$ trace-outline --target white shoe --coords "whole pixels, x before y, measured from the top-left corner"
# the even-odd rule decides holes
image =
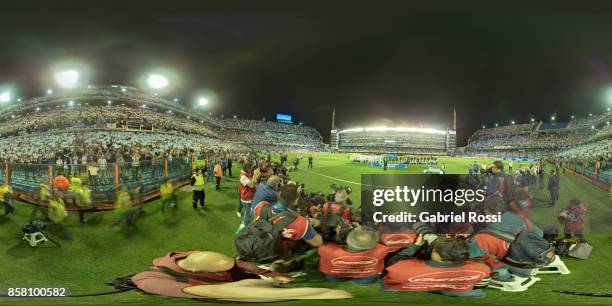
[[[236,214],[238,218],[242,218],[242,216],[240,212],[236,211]]]

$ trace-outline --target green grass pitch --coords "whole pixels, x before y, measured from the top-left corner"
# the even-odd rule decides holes
[[[134,229],[109,229],[108,224],[119,218],[119,211],[90,214],[88,224],[79,224],[77,215],[73,213],[65,224],[70,235],[67,239],[58,238],[63,247],[53,248],[48,242],[37,248],[31,248],[23,241],[20,226],[28,222],[31,208],[22,203],[17,203],[16,214],[8,218],[0,217],[0,285],[4,291],[8,287],[41,286],[66,287],[72,294],[109,290],[103,282],[122,276],[138,272],[149,267],[153,258],[165,255],[168,251],[211,250],[234,255],[233,234],[240,221],[235,214],[238,199],[236,190],[238,170],[236,166],[233,178],[223,178],[221,192],[215,192],[212,183],[206,189],[207,211],[193,210],[190,202],[191,193],[179,192],[180,208],[176,214],[161,213],[159,200],[146,203],[145,215],[139,218]],[[612,230],[610,194],[570,174],[561,175],[561,205],[574,196],[586,202],[590,211],[587,238],[595,248],[593,255],[588,261],[564,259],[571,271],[570,275],[543,275],[541,281],[524,293],[508,293],[486,288],[487,297],[476,299],[451,298],[429,293],[382,293],[380,283],[364,286],[347,283],[328,285],[316,270],[316,258],[307,263],[307,276],[296,281],[292,286],[325,286],[346,290],[354,295],[354,299],[327,301],[299,301],[275,303],[279,305],[395,305],[448,304],[490,305],[529,304],[533,305],[588,304],[609,304],[612,300],[605,298],[573,296],[554,293],[553,289],[612,293],[612,279],[610,267],[612,260],[612,234],[606,234]],[[358,204],[360,174],[384,173],[382,169],[351,162],[347,155],[322,153],[314,155],[314,169],[307,171],[304,158],[300,170],[291,174],[291,178],[305,184],[308,191],[328,191],[331,183],[350,185],[354,190],[351,199]],[[0,304],[37,305],[41,304],[68,305],[152,304],[195,305],[205,302],[148,295],[135,291],[124,293],[94,297],[47,299],[0,299]],[[535,208],[532,214],[537,223],[542,226],[555,223],[558,208]],[[467,173],[467,165],[476,159],[440,158],[446,164],[448,173]],[[548,203],[546,192],[533,188],[536,205]],[[385,173],[422,173],[424,166],[414,166],[407,170],[390,169]],[[49,234],[57,239],[57,233],[50,229]]]

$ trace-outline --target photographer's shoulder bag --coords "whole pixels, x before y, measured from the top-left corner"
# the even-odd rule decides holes
[[[548,241],[534,232],[534,225],[529,219],[525,218],[524,219],[527,226],[527,230],[522,230],[515,234],[505,232],[491,228],[485,229],[480,232],[489,234],[506,241],[510,243],[509,251],[504,260],[513,265],[528,268],[539,268],[550,264],[554,259],[555,252],[552,244]]]
[[[259,218],[249,224],[239,232],[235,239],[235,245],[241,260],[251,262],[261,263],[263,264],[272,262],[280,258],[283,254],[282,241],[282,230],[294,221],[299,215],[290,211],[284,211],[277,214],[272,214],[272,204],[266,203],[262,206]]]

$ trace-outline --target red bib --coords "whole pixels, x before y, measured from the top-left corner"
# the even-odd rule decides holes
[[[319,264],[319,270],[326,275],[350,278],[360,278],[374,276],[381,273],[384,269],[384,259],[389,252],[386,246],[378,244],[373,248],[369,250],[361,252],[351,252],[344,250],[342,245],[331,243],[326,243],[318,248],[318,253],[320,257]]]
[[[472,290],[474,286],[490,275],[490,270],[488,266],[483,264],[467,261],[461,265],[450,267],[438,267],[430,266],[426,261],[414,259],[403,260],[387,268],[388,273],[384,278],[384,286],[389,289],[400,291],[443,291],[460,292]]]
[[[380,243],[381,243],[388,247],[389,252],[395,252],[401,249],[413,244],[416,239],[417,235],[415,231],[406,230],[408,231],[382,233],[380,236]]]

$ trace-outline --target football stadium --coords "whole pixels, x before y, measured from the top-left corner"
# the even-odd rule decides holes
[[[600,80],[604,98],[585,98],[577,108],[572,97],[579,96],[577,87],[541,87],[564,98],[540,108],[530,98],[531,86],[514,79],[525,101],[494,106],[486,99],[479,101],[436,76],[430,83],[438,90],[454,94],[419,97],[421,84],[399,92],[373,83],[416,81],[411,71],[399,73],[392,69],[359,76],[376,89],[373,100],[351,83],[352,70],[332,66],[347,53],[322,66],[295,62],[294,73],[304,77],[276,73],[288,69],[285,57],[306,52],[324,63],[327,53],[293,46],[295,36],[271,30],[264,17],[297,18],[287,29],[320,35],[310,28],[323,22],[289,9],[233,11],[230,6],[210,7],[206,14],[188,6],[166,14],[166,6],[156,7],[158,33],[147,29],[151,19],[140,19],[129,4],[115,17],[100,10],[61,25],[118,23],[133,18],[131,39],[142,44],[136,47],[120,39],[106,40],[92,52],[84,38],[38,26],[36,34],[25,29],[15,35],[29,39],[17,42],[29,56],[0,51],[8,72],[0,72],[0,256],[0,305],[175,305],[273,303],[277,305],[363,305],[386,304],[439,305],[608,305],[612,296],[612,221],[612,82]],[[183,56],[165,58],[183,69],[152,69],[139,56],[157,56],[167,40],[210,57],[210,61]],[[39,48],[27,49],[33,41],[43,42],[42,33],[62,37],[44,52],[70,53],[90,60],[39,60]],[[251,35],[272,43],[235,57],[227,57]],[[219,44],[220,51],[194,42],[189,31],[195,24],[199,35]],[[383,15],[404,20],[396,6],[385,7]],[[344,25],[330,39],[358,34]],[[337,24],[345,17],[333,14],[323,24]],[[491,90],[478,78],[478,95]],[[452,57],[450,45],[444,52],[458,64],[466,56]],[[376,27],[375,36],[363,38],[373,45],[382,28]],[[211,75],[193,71],[210,64]],[[421,37],[417,41],[438,46],[436,41]],[[264,39],[252,32],[276,33]],[[262,60],[266,68],[246,64]],[[336,67],[347,80],[338,82]],[[328,72],[334,77],[313,81]],[[284,41],[287,54],[275,43]],[[440,69],[427,63],[422,69]],[[369,5],[360,13],[370,16]],[[81,48],[63,50],[64,44]],[[418,6],[427,15],[431,8]],[[442,37],[454,37],[452,29]],[[346,24],[360,23],[349,17]],[[158,42],[157,35],[170,35]],[[365,70],[372,62],[362,61]]]

